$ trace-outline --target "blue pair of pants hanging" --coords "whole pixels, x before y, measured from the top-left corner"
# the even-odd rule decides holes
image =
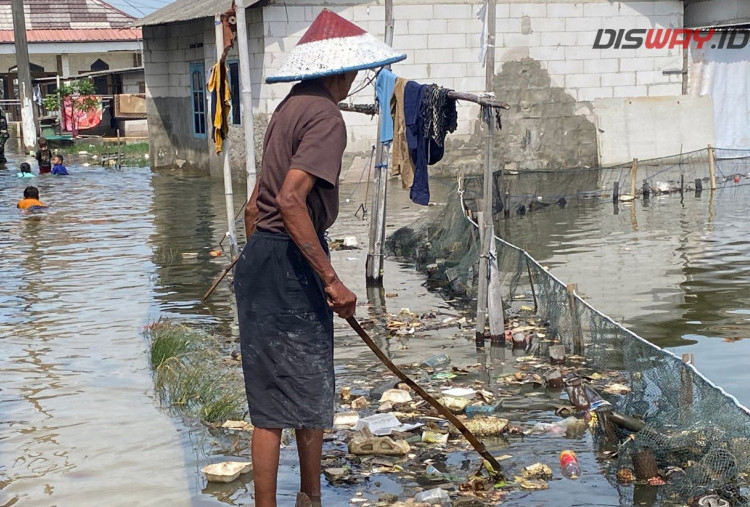
[[[441,160],[444,153],[444,140],[447,133],[455,131],[457,123],[456,101],[447,97],[449,90],[434,85],[423,85],[409,80],[405,87],[404,94],[404,113],[406,129],[406,138],[412,160],[415,166],[414,179],[409,196],[414,203],[425,205],[429,203],[429,187],[427,165],[432,165]]]

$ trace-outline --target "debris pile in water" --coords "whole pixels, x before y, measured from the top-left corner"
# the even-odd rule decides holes
[[[546,326],[527,311],[508,320],[504,344],[491,344],[489,354],[498,356],[488,364],[457,365],[445,351],[398,367],[454,413],[502,464],[507,481],[495,482],[492,472],[458,431],[439,413],[381,365],[342,365],[337,369],[338,403],[333,429],[326,433],[323,464],[324,479],[333,489],[351,494],[351,505],[418,505],[422,502],[444,505],[493,505],[511,497],[548,489],[566,491],[565,481],[589,480],[603,468],[609,471],[605,479],[621,488],[657,488],[674,486],[697,465],[704,474],[720,473],[701,454],[701,434],[687,432],[655,433],[635,414],[620,414],[614,409],[633,392],[624,375],[617,371],[593,371],[583,357],[561,351],[557,341],[549,339]],[[430,312],[418,315],[403,308],[397,315],[386,314],[381,322],[363,321],[370,329],[381,330],[393,341],[418,340],[425,329],[471,329],[471,318]],[[241,457],[249,455],[249,435],[253,426],[237,416],[210,425],[217,442],[216,454]],[[157,368],[157,380],[181,381],[179,374],[159,375],[158,369],[197,366],[190,358],[195,351],[190,347],[166,355]],[[735,505],[743,496],[739,489],[742,470],[736,469],[726,482],[738,486],[731,491],[698,491],[694,499],[716,494]],[[583,461],[581,473],[570,474],[559,455],[571,449],[574,455],[595,457],[604,467],[591,468],[591,458]],[[669,443],[677,451],[669,455],[637,448],[638,452],[627,453],[634,441],[648,437],[654,442]],[[227,357],[217,353],[212,364],[225,375],[241,375],[238,353]],[[198,398],[183,389],[163,385],[168,401],[181,407],[195,405]],[[160,332],[175,333],[174,325],[161,323],[148,331],[154,346]],[[230,386],[240,398],[245,397],[240,377]],[[284,444],[292,443],[291,432],[284,432]],[[414,332],[397,334],[405,328]],[[626,463],[618,453],[628,456]]]

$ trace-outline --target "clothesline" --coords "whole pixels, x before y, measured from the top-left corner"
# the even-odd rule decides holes
[[[510,105],[504,102],[468,93],[452,91],[448,91],[448,97],[453,99],[473,102],[483,106],[502,109],[510,109]],[[378,104],[350,104],[341,102],[339,105],[340,110],[348,112],[353,112],[365,114],[372,116],[378,113]]]

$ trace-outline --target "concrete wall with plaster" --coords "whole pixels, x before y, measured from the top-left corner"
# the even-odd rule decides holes
[[[185,165],[202,168],[209,168],[209,152],[208,135],[202,138],[193,134],[193,121],[191,101],[189,68],[192,62],[205,62],[206,58],[204,45],[205,33],[213,28],[208,20],[154,27],[144,27],[144,61],[148,126],[150,142],[150,158],[154,167],[169,167]]]
[[[516,2],[500,0],[497,6],[496,77],[494,90],[498,98],[511,104],[512,109],[503,117],[503,130],[496,135],[497,166],[532,169],[592,165],[597,163],[593,100],[600,98],[680,95],[682,87],[682,49],[592,49],[598,28],[670,28],[682,26],[682,2],[675,0],[646,1]],[[407,61],[393,65],[393,70],[400,76],[424,82],[432,82],[461,91],[481,93],[485,86],[485,71],[480,59],[482,23],[475,15],[481,4],[443,1],[436,3],[412,0],[394,5],[395,24],[393,47],[407,53]],[[264,8],[266,51],[263,71],[270,75],[280,64],[286,51],[294,46],[321,8],[315,5],[276,4]],[[450,137],[445,159],[432,170],[435,174],[453,174],[458,167],[467,172],[475,172],[481,167],[482,157],[476,149],[482,143],[479,129],[479,107],[467,103],[459,105],[459,129]],[[379,37],[383,34],[384,7],[374,4],[339,3],[330,8]],[[366,153],[376,136],[376,121],[365,116],[349,113],[345,115],[349,132],[348,152]],[[274,84],[261,86],[261,113],[270,113],[286,94],[291,86]],[[353,98],[353,102],[372,102],[372,90],[368,89]]]
[[[594,100],[598,137],[600,161],[602,166],[614,165],[634,158],[647,159],[704,149],[714,142],[713,102],[710,96],[681,96],[677,97],[608,98]]]

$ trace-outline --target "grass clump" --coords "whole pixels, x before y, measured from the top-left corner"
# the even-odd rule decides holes
[[[150,340],[150,359],[152,368],[156,370],[169,358],[179,357],[194,351],[207,348],[211,343],[211,337],[203,331],[190,328],[184,325],[161,320],[146,327],[145,334]]]
[[[72,145],[61,147],[55,150],[60,153],[71,155],[78,155],[80,151],[84,151],[91,155],[98,155],[116,153],[118,149],[117,143],[112,141],[94,144],[76,143]],[[142,156],[149,153],[149,142],[135,142],[133,143],[121,143],[119,149],[123,155]]]
[[[229,419],[241,419],[246,409],[244,386],[241,371],[236,365],[227,365],[219,349],[219,342],[207,332],[169,321],[160,321],[148,327],[145,334],[151,341],[150,346],[151,364],[155,374],[155,386],[163,402],[185,414],[195,417],[207,422],[217,422]]]

